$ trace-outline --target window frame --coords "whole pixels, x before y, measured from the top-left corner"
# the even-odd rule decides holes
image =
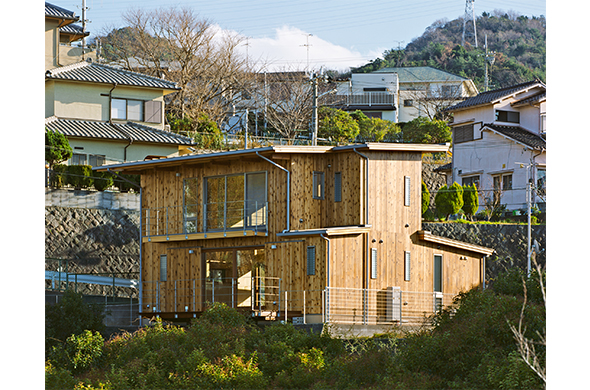
[[[495,121],[509,123],[514,123],[519,124],[520,122],[520,112],[518,111],[502,110],[495,110]]]
[[[110,113],[111,119],[118,120],[126,120],[136,122],[158,123],[162,123],[162,102],[158,100],[146,100],[130,98],[112,97],[110,103]],[[133,111],[130,111],[130,102],[136,103],[139,108],[139,115],[132,117]],[[114,112],[124,111],[124,116],[115,116]],[[114,107],[114,103],[124,103],[124,107]]]
[[[313,199],[323,200],[325,197],[325,175],[323,171],[313,171]]]
[[[404,176],[404,206],[409,207],[411,206],[411,177],[409,176]]]
[[[334,202],[341,202],[342,200],[342,172],[339,171],[334,173]]]
[[[377,252],[377,248],[371,248],[371,262],[370,267],[371,265],[370,272],[370,278],[373,279],[377,279],[377,266],[378,261]]]
[[[316,274],[316,256],[317,254],[315,245],[309,245],[306,249],[306,272],[307,276],[315,276]]]
[[[404,251],[404,281],[410,281],[411,279],[411,252],[409,251]]]

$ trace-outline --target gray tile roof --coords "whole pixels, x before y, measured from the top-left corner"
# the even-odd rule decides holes
[[[74,12],[65,9],[47,2],[45,2],[45,16],[55,17],[60,18],[73,19],[77,20],[79,18],[77,17],[76,17]]]
[[[545,138],[538,134],[533,133],[521,127],[517,126],[510,126],[491,124],[484,124],[481,130],[489,129],[493,131],[501,134],[513,140],[537,150],[546,149],[546,142]]]
[[[511,106],[517,106],[526,105],[541,101],[546,99],[546,91],[542,91],[537,94],[534,95],[511,103]]]
[[[83,35],[88,36],[90,33],[88,31],[84,32],[82,27],[78,25],[74,24],[70,24],[65,26],[60,27],[60,32],[63,33],[79,35]]]
[[[85,138],[127,141],[131,138],[135,142],[182,145],[193,145],[193,139],[170,132],[131,122],[123,123],[114,123],[95,121],[90,121],[70,119],[63,119],[53,116],[45,119],[45,127],[53,131],[59,132],[67,137],[76,137]]]
[[[427,66],[418,66],[414,67],[393,67],[383,68],[371,73],[397,73],[400,82],[423,82],[430,81],[428,82],[437,81],[464,81],[469,79],[451,73]]]
[[[528,88],[537,84],[546,87],[540,80],[536,80],[528,82],[504,88],[480,93],[476,96],[467,99],[444,110],[447,111],[453,111],[479,105],[488,104],[493,102],[506,96],[509,96],[520,90]]]
[[[135,72],[115,68],[101,64],[85,62],[79,62],[69,65],[52,69],[46,71],[45,75],[46,79],[65,80],[87,82],[125,85],[132,86],[163,89],[174,90],[181,89],[173,82]]]

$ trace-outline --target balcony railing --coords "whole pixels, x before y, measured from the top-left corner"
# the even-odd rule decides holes
[[[357,106],[394,106],[394,95],[389,93],[383,92],[374,92],[370,93],[339,95],[335,96],[336,101],[336,105]]]
[[[201,205],[174,206],[142,209],[141,215],[143,228],[142,235],[146,237],[159,236],[182,235],[212,232],[244,231],[266,232],[268,223],[268,202],[248,201],[238,201],[236,202],[206,203]]]

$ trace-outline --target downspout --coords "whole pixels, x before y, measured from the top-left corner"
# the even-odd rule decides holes
[[[287,225],[285,231],[284,229],[282,233],[290,231],[290,171],[281,166],[273,161],[261,155],[260,155],[258,151],[256,151],[256,155],[270,163],[275,166],[279,168],[287,173]]]
[[[326,313],[325,314],[326,322],[328,322],[330,317],[329,316],[330,301],[329,300],[330,277],[330,241],[323,233],[319,235],[321,236],[320,237],[326,240],[327,244],[326,275],[326,305],[325,309]]]
[[[357,151],[354,147],[353,151],[365,159],[365,207],[365,226],[369,225],[369,166],[369,160],[367,156]],[[369,289],[370,265],[370,260],[369,232],[365,232],[365,260],[366,264],[365,285],[365,289]],[[365,313],[366,307],[364,304],[365,308],[363,310]]]
[[[127,160],[127,151],[128,147],[132,145],[133,141],[132,137],[124,131],[121,129],[117,128],[113,122],[112,121],[112,94],[113,90],[118,86],[117,82],[114,82],[113,85],[108,94],[109,98],[109,107],[108,111],[109,115],[108,121],[111,126],[124,135],[128,139],[128,143],[124,148],[124,157],[123,161],[126,162]]]

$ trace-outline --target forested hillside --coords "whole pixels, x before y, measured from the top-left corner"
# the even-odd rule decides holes
[[[415,39],[403,49],[393,48],[384,52],[383,59],[378,58],[363,66],[352,70],[353,73],[366,73],[387,67],[400,66],[430,66],[472,79],[481,91],[483,88],[485,73],[484,51],[484,41],[487,34],[488,50],[495,52],[495,63],[489,68],[490,88],[500,88],[538,78],[545,82],[546,62],[546,20],[544,16],[530,18],[510,12],[495,11],[491,14],[484,13],[476,19],[478,48],[466,41],[465,46],[461,46],[463,19],[459,18],[451,21],[444,19],[439,20],[430,25],[421,36]]]

